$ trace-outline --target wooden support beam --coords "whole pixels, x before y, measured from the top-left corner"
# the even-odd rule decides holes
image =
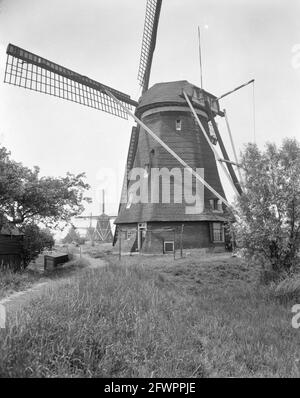
[[[242,167],[239,165],[238,164],[238,159],[232,135],[231,130],[228,119],[226,110],[224,109],[223,111],[224,113],[227,129],[229,135],[232,148],[234,156],[236,162],[238,167]],[[241,172],[240,172],[239,168],[237,169],[240,181],[241,184],[243,180],[242,177]]]
[[[214,154],[216,159],[219,161],[220,157],[217,151],[212,143],[210,139],[195,110],[190,100],[185,92],[183,92],[183,94],[200,128],[207,142]],[[220,163],[222,169],[233,189],[238,196],[240,194],[239,193],[236,188],[236,187],[233,183],[232,179],[224,165]]]
[[[219,100],[240,89],[252,83],[254,83],[255,80],[253,79],[247,82],[248,83],[243,84],[232,90],[218,97],[217,100]]]
[[[238,167],[243,167],[241,165],[235,162],[229,160],[221,159],[217,159],[221,162],[223,162],[232,164]]]
[[[225,160],[229,161],[229,162],[226,163],[228,170],[236,190],[240,196],[243,192],[241,188],[241,187],[231,163],[230,162],[229,157],[221,137],[219,130],[212,112],[210,107],[208,101],[205,101],[206,108],[209,118],[212,123],[214,130],[215,133],[218,140],[219,146],[220,144],[221,151]]]

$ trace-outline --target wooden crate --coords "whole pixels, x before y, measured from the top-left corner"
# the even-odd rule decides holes
[[[56,254],[52,255],[45,255],[44,258],[44,269],[46,270],[50,270],[54,269],[60,265],[65,263],[69,261],[69,259],[68,254]]]

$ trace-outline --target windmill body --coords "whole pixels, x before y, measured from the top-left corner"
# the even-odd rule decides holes
[[[142,129],[138,128],[132,136],[129,148],[135,148],[128,158],[127,173],[131,169],[144,169],[148,195],[148,203],[130,203],[130,195],[131,181],[127,181],[128,193],[122,197],[127,199],[120,206],[119,214],[115,222],[122,232],[123,249],[128,251],[155,252],[165,252],[167,247],[179,246],[181,230],[183,227],[182,241],[184,248],[193,248],[219,246],[224,246],[224,238],[223,225],[227,220],[224,216],[224,209],[216,196],[201,185],[197,191],[199,195],[194,204],[186,200],[184,193],[185,174],[184,169],[171,155]],[[214,96],[185,81],[176,81],[165,83],[157,83],[142,95],[135,113],[193,169],[200,169],[206,181],[221,195],[225,196],[220,179],[214,154],[196,123],[182,94],[184,90],[194,101],[196,111],[209,135],[209,117],[205,111],[204,95],[214,101],[214,113],[219,113],[218,105]],[[167,204],[163,194],[162,184],[170,183],[170,200]],[[157,173],[164,169],[166,180],[161,175],[158,182],[152,175],[154,169]],[[176,184],[182,200],[176,198],[178,203],[174,203],[176,199],[174,191]],[[192,188],[196,194],[196,181],[191,180]],[[176,175],[172,179],[172,170],[179,171]],[[167,180],[169,171],[171,178]]]
[[[95,235],[94,233],[95,239],[93,239],[97,242],[108,243],[112,243],[113,239],[113,238],[110,221],[111,217],[103,213],[99,216],[97,220],[97,224],[95,230]]]

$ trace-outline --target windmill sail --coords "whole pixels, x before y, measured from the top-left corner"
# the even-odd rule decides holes
[[[127,119],[127,113],[110,98],[106,93],[107,90],[114,94],[126,107],[137,106],[136,102],[130,98],[130,96],[112,88],[50,61],[46,59],[11,44],[9,44],[7,50],[7,58],[4,82],[14,85],[51,95],[58,97],[100,110]]]
[[[139,69],[138,74],[138,80],[140,84],[143,89],[143,93],[148,89],[153,55],[155,49],[157,32],[162,0],[147,0],[146,12],[143,35],[141,52]]]

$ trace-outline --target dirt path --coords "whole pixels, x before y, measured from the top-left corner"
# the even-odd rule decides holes
[[[22,306],[29,302],[32,299],[39,296],[40,294],[48,288],[52,288],[54,286],[64,285],[68,283],[75,277],[84,272],[88,269],[95,269],[101,267],[103,267],[108,264],[102,259],[96,259],[91,257],[87,255],[84,255],[83,258],[88,260],[89,264],[86,268],[81,269],[77,272],[69,276],[60,279],[47,281],[35,284],[30,288],[23,291],[16,292],[0,300],[0,306],[4,306],[6,311],[6,317],[10,313],[18,310]]]

